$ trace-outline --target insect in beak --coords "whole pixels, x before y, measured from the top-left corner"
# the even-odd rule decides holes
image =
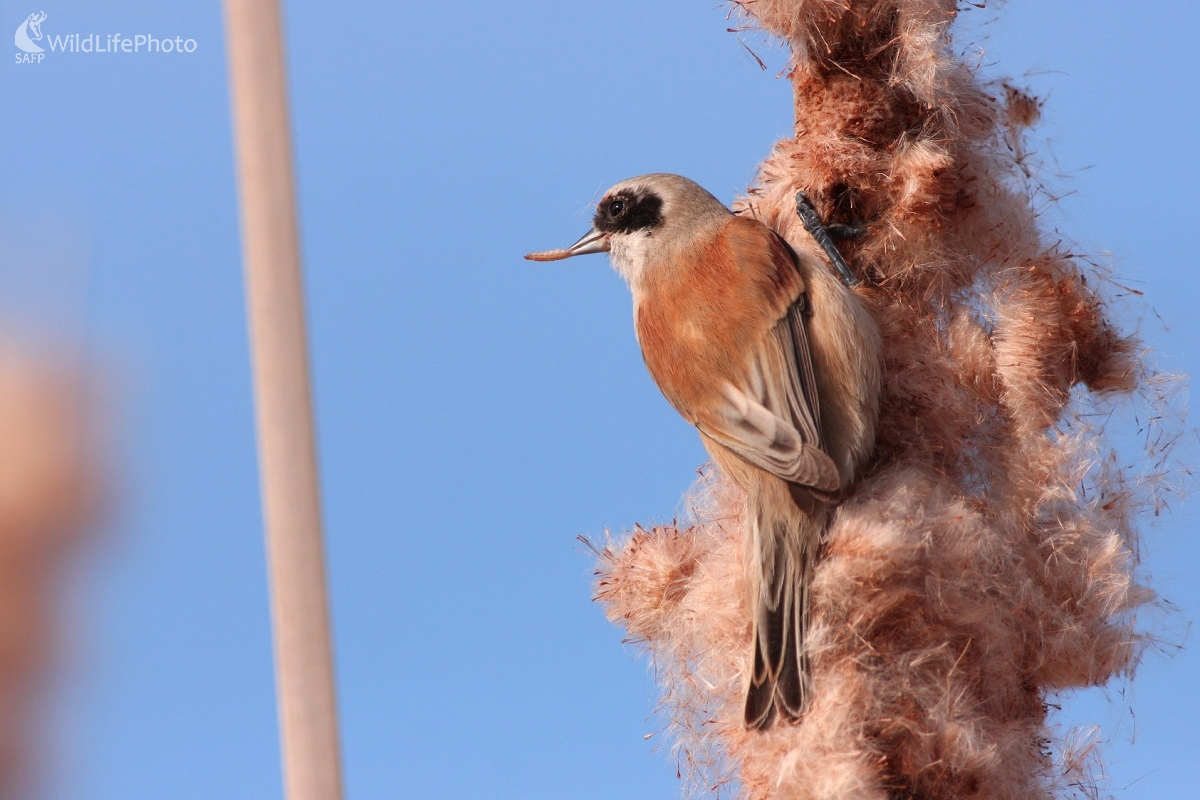
[[[566,249],[559,249],[527,254],[523,257],[528,260],[541,262],[561,260],[575,256],[609,251],[608,234],[593,228],[576,242]]]

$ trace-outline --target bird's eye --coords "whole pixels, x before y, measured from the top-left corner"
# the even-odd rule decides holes
[[[612,200],[608,205],[608,214],[613,217],[617,217],[624,213],[627,204],[621,200]]]

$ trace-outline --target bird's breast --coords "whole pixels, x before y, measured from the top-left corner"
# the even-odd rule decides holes
[[[779,267],[767,254],[769,230],[754,221],[732,218],[738,222],[710,239],[705,245],[646,271],[655,278],[643,282],[635,292],[635,327],[647,367],[666,398],[693,424],[705,408],[719,402],[721,389],[728,381],[738,385],[746,374],[752,355],[782,314],[788,299],[780,300]]]

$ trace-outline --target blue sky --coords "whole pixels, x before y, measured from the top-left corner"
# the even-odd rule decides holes
[[[705,453],[646,376],[631,330],[627,291],[601,258],[532,266],[520,254],[571,242],[586,228],[589,202],[615,180],[649,171],[682,172],[730,200],[792,121],[781,53],[760,51],[772,68],[763,72],[739,44],[716,4],[608,2],[498,4],[288,3],[287,34],[348,797],[675,797],[675,769],[648,716],[656,693],[645,665],[589,601],[591,563],[574,538],[671,518]],[[0,65],[6,122],[0,129],[0,307],[8,316],[83,340],[114,377],[118,422],[116,514],[78,569],[63,615],[68,645],[49,732],[49,799],[280,797],[265,571],[259,512],[221,21],[218,3],[0,0],[0,22],[9,30],[40,9],[46,34],[99,32],[195,38],[193,54],[51,54],[39,65]],[[1124,282],[1146,293],[1130,318],[1170,372],[1196,372],[1196,275],[1190,235],[1196,195],[1200,7],[1189,0],[1125,3],[1015,0],[966,17],[985,21],[982,62],[1049,97],[1035,140],[1064,199],[1046,217],[1089,253],[1107,254]],[[1200,658],[1189,648],[1176,655],[1149,654],[1132,687],[1066,698],[1066,719],[1105,725],[1113,790],[1119,798],[1192,797],[1197,777]],[[1200,559],[1186,523],[1193,504],[1180,499],[1145,535],[1145,573],[1178,611],[1156,622],[1178,640],[1200,610]]]

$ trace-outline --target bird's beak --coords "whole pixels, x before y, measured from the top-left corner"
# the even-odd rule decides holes
[[[607,234],[594,228],[568,248],[532,253],[525,255],[525,259],[535,261],[555,261],[586,254],[605,252],[609,251],[609,238]]]

